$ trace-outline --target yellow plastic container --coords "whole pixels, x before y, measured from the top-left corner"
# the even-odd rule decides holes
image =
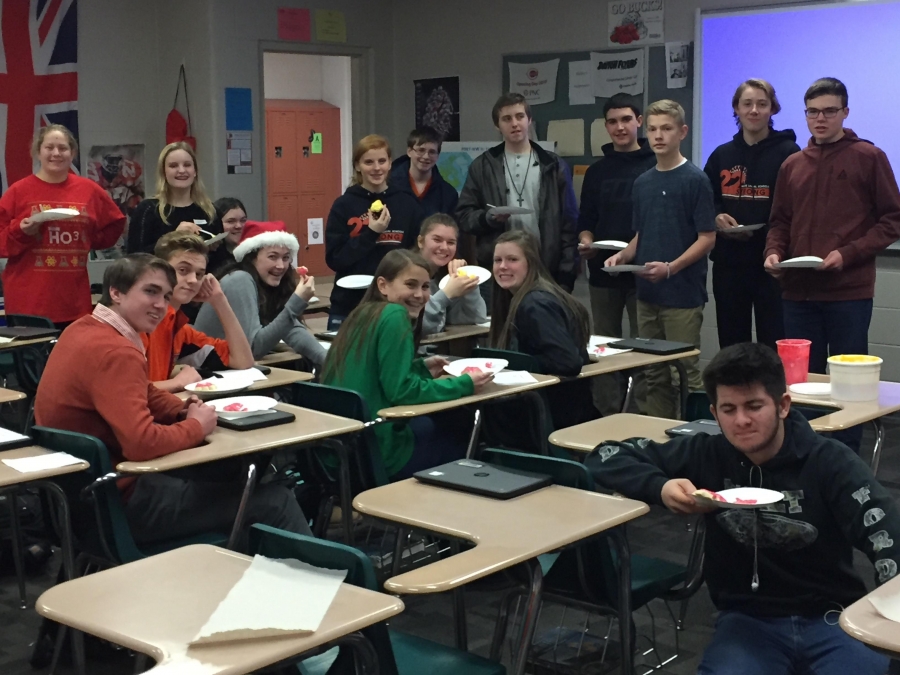
[[[880,372],[883,361],[880,357],[868,355],[836,355],[828,358],[828,365],[831,381],[831,398],[838,401],[864,401],[877,400],[879,396],[879,390]]]

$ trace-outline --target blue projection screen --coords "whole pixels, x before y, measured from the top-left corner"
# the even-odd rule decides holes
[[[792,128],[795,132],[800,146],[805,147],[810,137],[804,114],[803,94],[811,83],[820,77],[831,76],[841,80],[848,86],[850,114],[844,125],[886,152],[893,166],[900,157],[900,136],[889,122],[900,96],[900,2],[841,3],[699,14],[697,30],[698,57],[694,83],[695,99],[694,161],[702,167],[713,150],[733,136],[737,129],[732,116],[731,100],[737,85],[751,77],[767,79],[775,88],[783,110],[773,118],[776,129]]]

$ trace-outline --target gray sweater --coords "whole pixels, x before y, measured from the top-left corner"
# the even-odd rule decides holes
[[[430,284],[431,296],[424,310],[422,325],[422,331],[424,335],[441,332],[446,324],[457,325],[469,325],[487,322],[486,304],[481,294],[477,288],[463,296],[451,300],[439,287],[438,280],[432,279]]]
[[[272,322],[265,326],[260,323],[257,286],[249,273],[237,270],[221,279],[221,286],[250,343],[254,359],[259,359],[270,353],[281,339],[296,352],[308,358],[319,367],[323,364],[327,353],[307,328],[302,325],[297,317],[301,316],[308,303],[300,297],[292,294],[283,309]],[[212,337],[224,338],[224,330],[214,310],[208,303],[204,303],[195,323],[197,329]]]

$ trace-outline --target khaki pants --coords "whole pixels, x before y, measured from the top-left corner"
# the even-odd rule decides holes
[[[643,338],[669,340],[693,344],[698,350],[700,347],[700,334],[703,317],[703,306],[692,308],[672,308],[643,302],[638,299],[637,306],[639,337]],[[646,368],[645,373],[647,391],[646,404],[642,411],[646,415],[673,419],[678,419],[680,410],[678,391],[675,379],[677,372],[672,366],[664,364]],[[687,371],[689,391],[698,391],[703,389],[698,356],[681,359]]]
[[[624,289],[589,286],[594,333],[598,335],[622,338],[622,322],[624,313],[627,309],[629,324],[629,337],[638,337],[638,319],[636,305],[636,292],[634,288]],[[623,373],[612,373],[591,378],[594,406],[605,416],[621,412],[627,384],[627,376]],[[634,376],[634,397],[638,404],[639,409],[643,408],[646,394],[645,379],[642,372],[638,371]]]

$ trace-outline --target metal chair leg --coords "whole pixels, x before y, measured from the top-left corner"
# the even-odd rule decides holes
[[[227,549],[234,550],[238,543],[241,531],[242,531],[245,513],[254,488],[257,469],[255,463],[250,462],[247,471],[247,479],[229,539],[227,545]]]
[[[474,422],[466,454],[466,459],[472,459],[476,450],[482,422],[482,413],[479,407],[474,412]]]
[[[464,587],[459,587],[453,590],[453,608],[455,631],[456,647],[462,651],[468,651],[467,640],[467,630]],[[458,555],[460,551],[460,546],[459,542],[455,540],[451,540],[450,545],[452,555]]]
[[[619,574],[619,610],[618,615],[619,623],[621,658],[621,674],[626,675],[633,675],[633,656],[631,626],[632,622],[631,599],[631,566],[629,545],[623,527],[616,527],[609,532],[610,540],[615,547],[618,556]]]
[[[517,599],[522,593],[521,589],[517,588],[507,592],[501,600],[490,650],[489,659],[498,663],[501,659],[503,643],[507,631],[511,606],[513,601]]]
[[[882,418],[877,418],[877,419],[871,421],[875,429],[876,436],[875,443],[873,447],[872,456],[870,465],[873,475],[877,475],[878,468],[885,439],[885,431]]]
[[[515,652],[513,662],[512,675],[524,675],[528,657],[537,624],[537,617],[541,604],[541,597],[543,582],[543,577],[540,565],[536,559],[532,559],[524,563],[530,575],[529,594],[523,612],[522,629]]]
[[[20,609],[27,609],[24,564],[22,546],[22,538],[19,514],[18,512],[16,495],[14,490],[7,491],[7,496],[11,525],[12,549],[18,585],[20,604]]]

